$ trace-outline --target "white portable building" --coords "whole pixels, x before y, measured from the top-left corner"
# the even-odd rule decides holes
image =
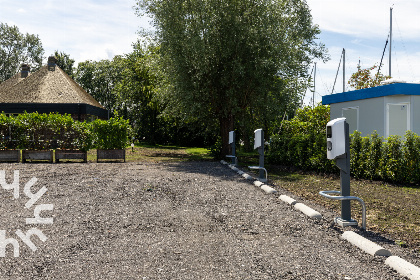
[[[350,134],[357,130],[361,132],[363,137],[369,134],[376,130],[380,136],[398,135],[403,136],[408,129],[420,135],[420,84],[408,83],[394,83],[376,87],[346,92],[323,96],[322,101],[322,105],[330,105],[330,120],[341,117],[346,118],[350,128]]]

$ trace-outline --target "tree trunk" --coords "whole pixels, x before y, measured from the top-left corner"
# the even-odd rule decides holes
[[[221,157],[225,159],[225,156],[230,154],[229,136],[229,132],[234,130],[234,120],[233,116],[230,115],[229,117],[221,117],[219,118],[220,126],[220,133],[222,141]]]

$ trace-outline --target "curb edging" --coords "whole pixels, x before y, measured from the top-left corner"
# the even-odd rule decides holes
[[[397,256],[389,256],[385,261],[385,263],[400,274],[409,278],[412,280],[420,280],[420,268],[412,264]]]
[[[373,256],[384,256],[388,257],[392,255],[390,251],[385,249],[382,247],[373,242],[358,234],[352,231],[345,231],[341,236],[342,239],[346,240],[355,246],[359,248],[369,254]]]

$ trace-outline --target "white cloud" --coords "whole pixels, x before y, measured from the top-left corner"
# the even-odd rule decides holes
[[[350,35],[362,38],[381,38],[385,36],[389,33],[390,13],[390,7],[393,6],[393,18],[394,24],[398,24],[402,34],[406,39],[420,40],[420,21],[418,14],[420,11],[420,1],[408,0],[350,0],[306,0],[312,12],[314,23],[319,24],[321,30]]]
[[[17,25],[22,33],[38,34],[45,50],[45,56],[49,56],[56,50],[65,52],[78,62],[89,59],[93,60],[108,59],[113,55],[128,53],[132,50],[131,44],[136,41],[138,36],[136,33],[141,26],[147,26],[147,20],[137,17],[133,8],[135,0],[105,0],[101,1],[89,0],[43,0],[24,1],[26,5],[22,6],[22,1],[6,0],[0,0],[0,21],[12,25]],[[24,9],[28,12],[23,13]]]

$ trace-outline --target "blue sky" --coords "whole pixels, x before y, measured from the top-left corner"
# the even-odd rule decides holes
[[[420,20],[418,16],[420,9],[420,1],[416,0],[307,0],[313,17],[313,22],[319,25],[321,31],[320,40],[328,48],[331,59],[325,64],[319,61],[317,65],[315,102],[321,101],[321,96],[331,93],[342,50],[346,48],[346,81],[357,68],[359,58],[362,67],[369,67],[375,64],[379,64],[389,31],[389,10],[393,5],[393,33],[392,74],[396,78],[408,81],[420,81]],[[137,18],[133,9],[135,0],[0,0],[0,22],[18,26],[22,33],[38,34],[42,41],[47,57],[56,50],[67,52],[77,62],[88,60],[110,59],[115,55],[131,52],[131,44],[137,40],[139,27],[148,27],[148,19]],[[335,92],[342,92],[342,72],[341,68],[335,88]],[[388,74],[388,48],[384,58],[383,73]],[[312,94],[308,93],[304,103],[309,105]]]
[[[410,0],[346,0],[308,0],[307,2],[310,8],[314,23],[319,25],[321,30],[320,41],[324,43],[328,49],[331,58],[327,63],[317,62],[315,103],[321,101],[321,95],[331,94],[343,47],[346,49],[346,83],[350,77],[352,73],[356,72],[359,59],[362,68],[367,68],[375,64],[379,65],[389,31],[390,21],[390,7],[393,7],[393,25],[392,56],[392,74],[393,78],[411,82],[420,82],[420,20],[418,16],[420,9],[420,1]],[[388,74],[389,64],[389,53],[388,44],[381,69],[381,73]],[[334,93],[343,91],[342,67],[336,82]],[[304,104],[309,104],[313,94],[308,92]],[[352,90],[347,84],[346,90]]]

